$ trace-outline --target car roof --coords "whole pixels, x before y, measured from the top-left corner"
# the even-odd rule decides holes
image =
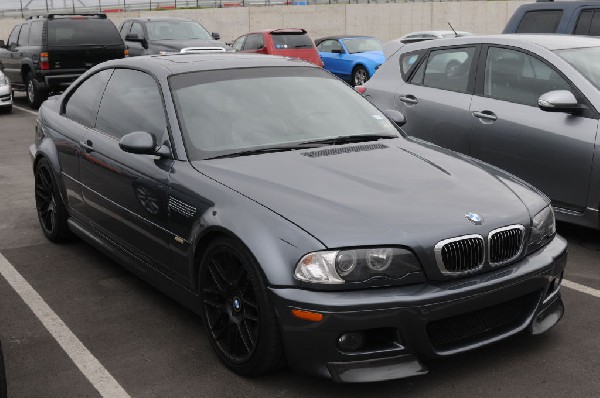
[[[129,18],[124,21],[125,22],[134,21],[153,22],[157,22],[166,21],[164,22],[173,21],[187,21],[198,22],[194,20],[186,18],[164,17],[149,17],[147,18]]]
[[[459,44],[472,44],[487,43],[513,45],[525,44],[542,47],[552,51],[554,50],[570,48],[593,47],[600,46],[600,39],[586,36],[578,36],[554,34],[505,34],[501,35],[469,36],[462,37],[432,40],[409,44],[404,47],[405,51],[436,47],[440,47]]]
[[[434,35],[440,38],[443,38],[443,35],[457,34],[462,35],[471,35],[471,33],[469,32],[462,31],[442,30],[438,30],[434,31],[422,31],[412,32],[405,35],[400,38],[400,39],[415,35]]]
[[[163,76],[200,71],[242,68],[267,67],[316,67],[315,65],[296,58],[265,55],[261,54],[219,53],[204,53],[200,54],[196,53],[189,53],[185,54],[177,53],[165,55],[155,55],[125,58],[109,61],[103,64],[103,67],[122,67],[146,70]]]
[[[600,2],[596,1],[539,1],[537,2],[524,4],[519,7],[521,10],[538,9],[574,9],[583,6],[599,6]]]

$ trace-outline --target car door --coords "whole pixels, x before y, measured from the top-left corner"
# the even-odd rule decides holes
[[[21,75],[21,71],[20,64],[17,59],[14,55],[17,50],[19,34],[21,30],[21,24],[14,27],[9,36],[8,41],[6,44],[6,52],[2,51],[2,62],[4,66],[4,73],[9,79],[12,83],[23,84],[23,79]]]
[[[597,114],[589,110],[580,115],[547,112],[540,110],[536,103],[541,95],[552,90],[569,90],[581,101],[586,101],[580,93],[547,61],[530,53],[513,48],[490,46],[485,54],[485,64],[478,76],[477,93],[473,98],[470,109],[474,117],[471,119],[473,156],[503,169],[518,176],[537,187],[552,199],[555,206],[573,210],[583,210],[586,206],[589,180],[591,171],[595,138],[598,126]]]
[[[62,117],[58,118],[53,126],[56,130],[53,135],[61,169],[65,186],[70,214],[81,221],[86,220],[82,195],[80,171],[80,158],[85,155],[81,147],[84,138],[93,127],[101,96],[112,73],[112,69],[107,69],[92,75],[68,93],[67,97],[62,106]]]
[[[84,140],[83,146],[86,152],[81,164],[81,175],[86,211],[94,231],[129,254],[168,274],[169,240],[173,238],[168,231],[168,182],[172,160],[158,156],[127,153],[119,148],[119,139],[130,132],[145,131],[155,136],[157,143],[168,142],[167,127],[162,96],[157,83],[152,76],[140,71],[127,69],[115,69],[102,97],[94,129],[89,131]]]
[[[396,92],[395,100],[397,109],[405,115],[407,121],[403,129],[410,135],[465,154],[470,154],[469,139],[469,128],[472,117],[469,111],[469,106],[474,88],[475,76],[479,46],[462,46],[458,47],[433,48],[410,76],[408,82],[400,86]]]
[[[324,64],[324,68],[334,74],[339,75],[344,75],[349,76],[348,71],[344,72],[341,67],[344,63],[339,62],[340,58],[345,52],[342,46],[338,40],[329,39],[331,40],[326,40],[320,43],[317,47],[320,57]]]

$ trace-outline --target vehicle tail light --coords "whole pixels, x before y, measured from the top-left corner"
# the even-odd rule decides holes
[[[355,86],[355,89],[359,94],[364,95],[364,94],[366,91],[366,87],[362,86]]]
[[[46,52],[42,52],[44,53],[40,53],[40,66],[41,70],[48,70],[50,69],[49,60],[49,54]]]
[[[125,49],[124,52],[124,57],[128,57],[129,53],[128,49]]]

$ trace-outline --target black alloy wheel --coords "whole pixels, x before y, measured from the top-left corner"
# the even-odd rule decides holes
[[[46,159],[41,159],[36,166],[35,175],[35,199],[39,222],[43,232],[49,240],[57,242],[65,240],[70,236],[70,231],[67,224],[67,212],[60,196],[49,164]]]
[[[232,239],[224,238],[215,241],[208,247],[200,266],[199,285],[203,320],[214,350],[227,367],[242,375],[255,375],[269,371],[281,365],[283,361],[283,351],[276,317],[266,295],[266,291],[252,257],[243,246]]]

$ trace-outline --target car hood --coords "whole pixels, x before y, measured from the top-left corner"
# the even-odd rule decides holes
[[[174,50],[178,51],[184,48],[193,47],[215,47],[228,48],[225,44],[219,41],[213,40],[156,40],[154,41],[150,41],[150,44],[154,46],[159,46],[167,50]]]
[[[351,54],[354,56],[358,58],[366,59],[373,62],[377,64],[381,64],[385,61],[385,57],[383,51],[369,51],[367,52]]]
[[[324,147],[310,150],[293,151],[192,162],[193,166],[200,172],[275,212],[303,229],[330,248],[358,245],[401,244],[413,247],[431,244],[445,238],[474,233],[485,235],[494,228],[514,224],[529,226],[531,214],[546,205],[546,199],[520,181],[492,168],[487,169],[479,167],[462,156],[435,146],[417,143],[407,139],[397,138],[357,144]],[[465,213],[478,212],[484,219],[483,225],[475,225],[466,220]],[[530,201],[533,209],[529,211],[524,202]]]

